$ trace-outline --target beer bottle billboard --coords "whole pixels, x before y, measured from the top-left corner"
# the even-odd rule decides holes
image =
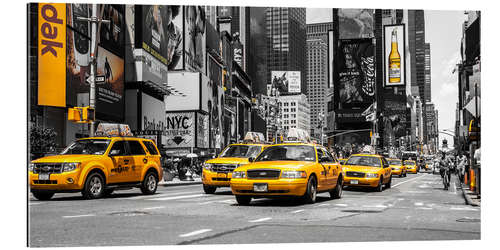
[[[389,82],[392,83],[400,83],[401,81],[401,58],[400,54],[398,50],[397,31],[396,28],[392,30],[391,45],[391,50],[389,56],[388,64]]]

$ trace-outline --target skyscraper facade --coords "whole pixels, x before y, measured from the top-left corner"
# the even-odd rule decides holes
[[[306,131],[310,131],[310,107],[306,95],[302,94],[298,95],[279,96],[279,105],[281,110],[282,128],[286,131],[291,128],[295,128],[302,129]]]
[[[327,43],[321,39],[307,39],[307,97],[310,104],[311,114],[311,136],[317,138],[321,138],[321,126],[325,126],[326,124],[325,118],[327,109],[326,108],[326,97],[328,85],[328,63],[327,54],[328,50]]]
[[[324,22],[326,23],[321,23],[307,24],[306,29],[306,34],[307,40],[316,39],[320,39],[324,41],[326,43],[328,43],[328,31],[333,30],[333,22]]]
[[[307,89],[306,84],[306,50],[303,48],[306,48],[306,8],[292,8],[270,7],[266,9],[266,14],[267,56],[267,64],[268,68],[266,82],[271,84],[271,71],[301,71],[301,93],[305,94]]]
[[[431,101],[431,54],[430,43],[425,43],[425,75],[424,94],[424,99],[427,103]]]

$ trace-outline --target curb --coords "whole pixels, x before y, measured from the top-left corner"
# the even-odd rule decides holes
[[[187,182],[170,183],[166,182],[164,183],[160,183],[157,185],[164,186],[174,186],[191,185],[195,185],[202,184],[202,181],[185,181]]]
[[[472,200],[468,194],[467,194],[465,189],[463,187],[461,181],[460,183],[460,188],[462,189],[463,195],[465,199],[467,205],[476,206],[480,206],[478,202],[472,201]]]

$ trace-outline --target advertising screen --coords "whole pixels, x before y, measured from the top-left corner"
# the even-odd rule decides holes
[[[167,96],[165,99],[165,103],[169,111],[175,111],[196,110],[200,109],[200,73],[194,72],[172,72],[168,74],[169,85],[173,91],[176,91],[171,95]]]
[[[99,39],[101,45],[120,57],[124,57],[124,38],[125,32],[121,32],[125,30],[124,23],[124,12],[123,5],[97,5],[100,7],[104,6],[103,14],[102,19],[111,21],[108,23],[101,23],[100,35]],[[97,13],[101,13],[100,8]]]
[[[136,46],[142,48],[168,67],[168,69],[182,69],[183,32],[183,15],[182,8],[177,5],[136,5],[136,13],[143,13],[140,19],[136,21],[136,26],[143,32],[137,32],[141,35],[136,36]]]
[[[384,122],[385,126],[384,126],[386,133],[390,133],[386,136],[393,138],[398,138],[406,135],[406,126],[407,122],[406,117],[406,96],[390,96],[384,100]]]
[[[166,113],[165,131],[166,137],[166,142],[165,144],[167,148],[186,148],[195,147],[195,112],[182,112],[178,113],[176,112],[174,113]]]
[[[366,38],[370,38],[374,37],[374,9],[338,9],[339,27],[339,39],[351,39]]]
[[[405,85],[406,80],[405,77],[406,60],[405,59],[405,27],[403,23],[399,25],[388,25],[384,26],[384,84],[386,87],[397,86]]]
[[[268,89],[277,89],[281,93],[301,93],[301,71],[271,71],[271,85]],[[268,95],[272,95],[269,92]]]
[[[374,47],[371,39],[351,39],[347,40],[340,40],[340,44],[335,63],[337,75],[337,85],[335,89],[338,97],[340,109],[362,109],[367,107],[374,101],[375,89],[375,82]]]
[[[124,102],[123,98],[124,90],[124,60],[105,49],[99,46],[97,52],[97,76],[104,76],[105,81],[102,83],[96,84],[96,115],[102,114],[113,119],[120,120],[123,118],[124,108]]]
[[[184,57],[186,70],[195,71],[205,73],[206,51],[206,19],[205,10],[203,6],[184,6],[185,16],[184,20],[185,24],[184,34],[185,42]]]

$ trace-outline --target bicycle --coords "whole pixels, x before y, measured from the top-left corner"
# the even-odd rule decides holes
[[[444,170],[443,177],[442,175],[443,179],[444,190],[448,190],[450,185],[450,173],[448,169],[446,167]]]

